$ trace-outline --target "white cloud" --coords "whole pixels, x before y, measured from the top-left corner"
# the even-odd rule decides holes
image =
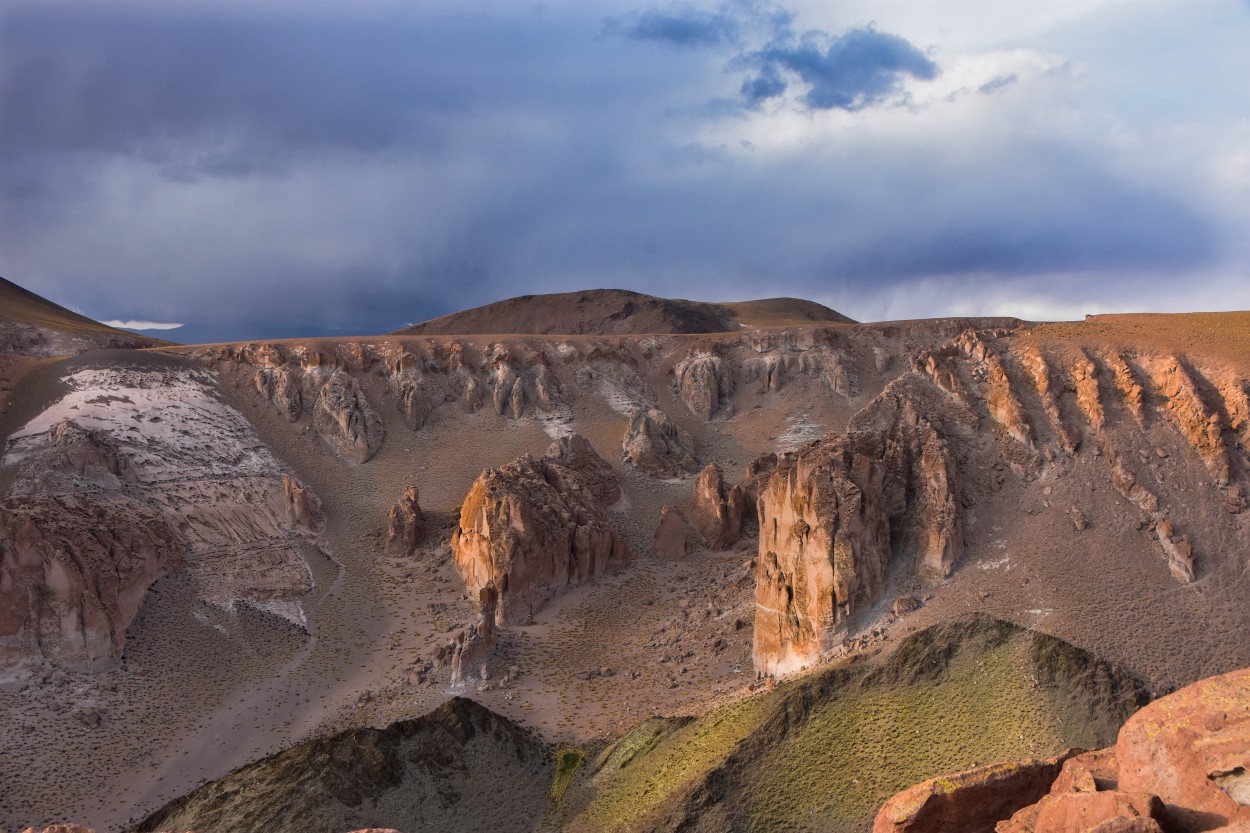
[[[123,329],[138,330],[170,330],[182,327],[183,323],[175,323],[155,322],[140,320],[109,320],[100,322],[111,327]]]

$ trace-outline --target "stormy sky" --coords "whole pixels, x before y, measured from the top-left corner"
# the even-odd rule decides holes
[[[966,313],[1064,319],[1106,310],[1250,309],[1250,0],[881,0],[673,3],[207,0],[6,0],[0,7],[0,275],[93,317],[136,324],[184,324],[153,334],[182,341],[382,332],[449,311],[519,294],[610,287],[710,301],[791,295],[816,299],[863,321]]]

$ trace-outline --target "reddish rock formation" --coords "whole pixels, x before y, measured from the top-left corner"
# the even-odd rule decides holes
[[[687,432],[669,419],[665,413],[657,409],[639,408],[632,412],[623,441],[622,461],[645,473],[658,477],[682,477],[698,470],[698,461],[693,453],[694,441]]]
[[[1230,466],[1227,449],[1222,438],[1222,423],[1219,415],[1204,402],[1187,368],[1173,355],[1149,363],[1148,367],[1158,393],[1166,399],[1164,413],[1197,452],[1218,486],[1223,488],[1229,484]]]
[[[1200,681],[1143,708],[1129,720],[1121,730],[1114,750],[1118,765],[1118,788],[1125,792],[1156,794],[1163,801],[1169,826],[1182,830],[1202,830],[1229,824],[1250,824],[1250,668]]]
[[[845,635],[848,617],[858,604],[871,604],[882,595],[895,548],[916,554],[910,566],[923,581],[933,582],[948,576],[962,547],[962,525],[956,488],[954,457],[944,437],[918,413],[911,401],[889,388],[853,421],[846,437],[830,437],[779,458],[776,468],[758,494],[760,537],[757,567],[754,658],[757,671],[770,674],[787,673],[815,660]]]
[[[1064,762],[1076,752],[1071,750],[1045,760],[1029,759],[1021,762],[988,765],[954,775],[930,779],[895,795],[883,805],[874,822],[873,833],[991,833],[998,822],[1010,818],[1016,811],[1041,799],[1057,777]]]
[[[1250,669],[1205,679],[1143,707],[1124,724],[1114,747],[1073,756],[1070,752],[1060,757],[1062,768],[1030,760],[1021,764],[1000,764],[928,781],[902,792],[887,801],[877,816],[873,833],[920,833],[924,831],[996,831],[1000,833],[1161,833],[1200,833],[1204,831],[1245,831],[1250,824]],[[1023,791],[1011,773],[1034,773]]]
[[[419,502],[419,491],[415,485],[409,485],[403,495],[390,509],[388,517],[388,527],[385,548],[388,553],[407,556],[413,554],[424,537],[425,533],[424,521]]]
[[[681,511],[675,507],[667,506],[662,509],[660,518],[653,537],[652,552],[655,557],[667,559],[682,559],[690,553],[690,547],[687,538],[687,520]]]
[[[380,418],[369,404],[355,378],[341,370],[333,370],[317,394],[313,414],[314,426],[318,432],[339,456],[361,463],[367,462],[380,448],[385,436],[385,428]]]
[[[497,469],[486,470],[472,486],[461,508],[459,524],[451,539],[456,566],[470,591],[476,595],[489,586],[498,593],[494,620],[501,625],[520,623],[539,609],[551,595],[570,585],[628,562],[628,549],[607,524],[605,508],[579,473],[553,459],[526,456]]]
[[[729,488],[725,483],[720,469],[714,462],[702,469],[694,484],[692,504],[692,514],[695,525],[711,550],[726,550],[740,539],[745,506],[744,490],[739,484]]]
[[[1070,365],[1068,369],[1076,395],[1077,405],[1089,426],[1095,432],[1101,432],[1106,426],[1106,417],[1097,367],[1085,352],[1078,350],[1077,355]]]
[[[990,417],[1004,428],[1009,435],[1028,448],[1032,448],[1033,432],[1001,358],[988,342],[982,339],[973,330],[967,330],[955,341],[955,345],[969,358],[975,362],[977,374],[982,380],[984,400]]]
[[[1122,354],[1115,353],[1108,356],[1108,365],[1112,372],[1114,385],[1119,392],[1126,406],[1140,427],[1145,425],[1144,392],[1136,374]]]
[[[581,435],[573,434],[560,438],[551,444],[545,453],[545,457],[571,469],[580,475],[597,499],[607,508],[620,501],[621,491],[615,473],[610,464],[596,453],[589,441]]]
[[[1059,403],[1059,396],[1062,391],[1056,382],[1054,374],[1046,358],[1035,345],[1031,345],[1022,352],[1021,359],[1033,382],[1042,403],[1043,411],[1051,423],[1060,447],[1069,454],[1074,452],[1078,442],[1064,422]]]

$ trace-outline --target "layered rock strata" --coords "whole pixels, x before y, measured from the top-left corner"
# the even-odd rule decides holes
[[[848,618],[857,607],[874,603],[886,591],[893,558],[897,552],[905,566],[926,582],[939,581],[950,573],[962,547],[962,524],[953,453],[945,437],[918,412],[911,400],[889,389],[856,418],[846,437],[831,437],[780,457],[758,495],[760,539],[757,565],[754,659],[757,672],[768,674],[789,673],[815,660],[847,634]]]
[[[66,379],[71,391],[12,436],[3,463],[19,470],[1,511],[3,534],[0,538],[0,641],[81,669],[105,669],[123,653],[125,631],[154,580],[176,570],[188,570],[204,601],[227,607],[243,602],[303,626],[300,597],[312,587],[312,574],[302,552],[305,545],[319,546],[324,519],[318,498],[283,470],[241,415],[216,398],[211,375],[185,368],[133,370],[121,367],[80,371]]]
[[[495,590],[495,622],[501,626],[522,622],[537,612],[551,595],[592,576],[629,563],[628,548],[608,523],[604,505],[581,473],[551,457],[538,458],[528,455],[497,469],[487,469],[474,483],[461,507],[459,523],[452,536],[452,550],[457,569],[471,592],[476,595],[486,588]]]

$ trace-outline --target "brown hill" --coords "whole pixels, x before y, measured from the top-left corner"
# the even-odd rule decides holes
[[[168,342],[116,329],[62,307],[7,280],[0,278],[0,353],[41,356],[72,355],[91,349],[127,347],[140,348],[162,346]]]
[[[714,303],[662,298],[624,290],[592,290],[579,292],[521,296],[450,314],[398,330],[397,335],[502,334],[562,334],[566,335],[663,333],[668,334],[699,334],[736,331],[749,327],[854,323],[852,319],[815,302],[791,298],[777,298],[742,302]]]

